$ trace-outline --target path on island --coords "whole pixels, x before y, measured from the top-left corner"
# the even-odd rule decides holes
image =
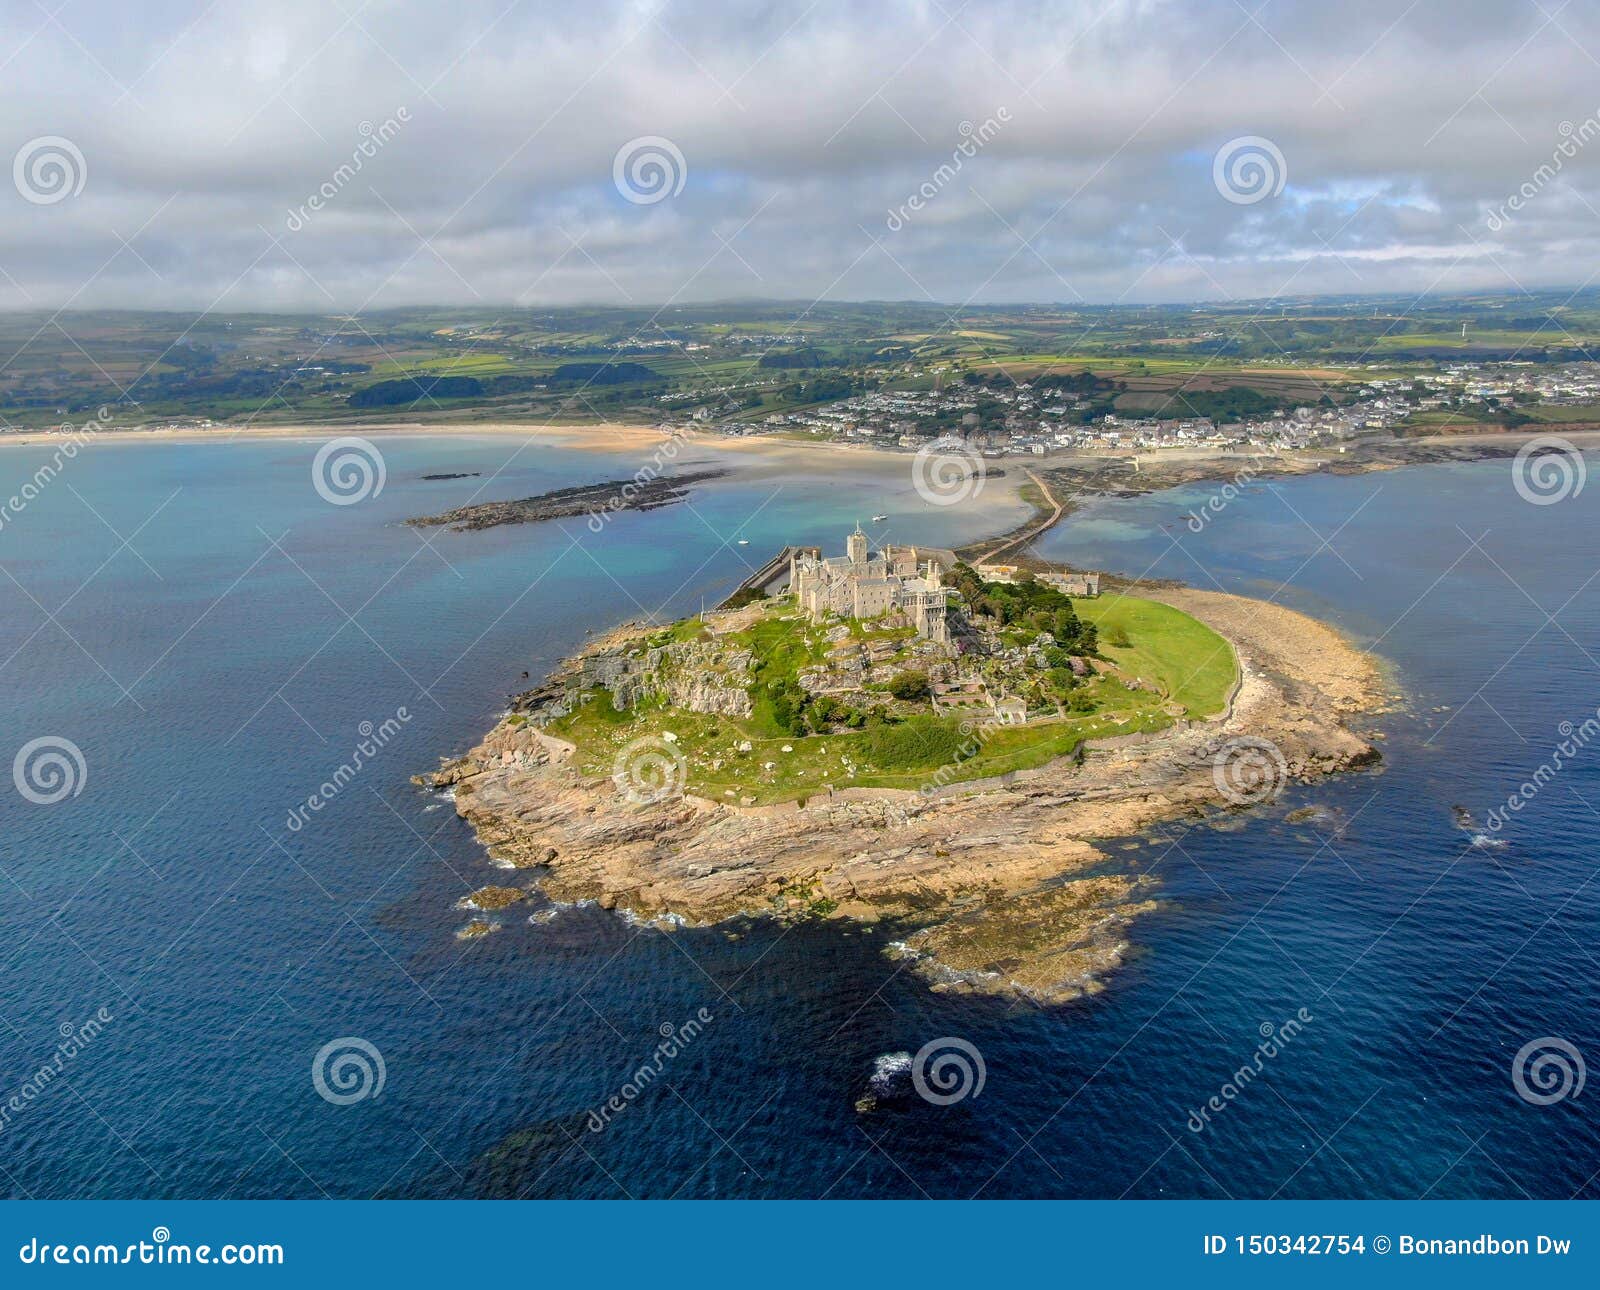
[[[1052,507],[1052,513],[1040,523],[1017,536],[1003,541],[990,550],[975,557],[973,563],[992,561],[1004,552],[1027,545],[1059,522],[1064,512],[1064,505],[1056,499],[1049,486],[1041,476],[1030,468],[1024,472],[1037,485],[1046,501]]]

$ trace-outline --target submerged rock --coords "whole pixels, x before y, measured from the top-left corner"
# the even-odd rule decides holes
[[[904,1050],[880,1055],[876,1058],[868,1082],[868,1087],[854,1103],[857,1113],[868,1114],[883,1106],[905,1101],[909,1097],[912,1087],[912,1055]]]
[[[485,911],[503,909],[526,898],[527,894],[522,888],[491,885],[478,889],[461,902],[462,907]]]

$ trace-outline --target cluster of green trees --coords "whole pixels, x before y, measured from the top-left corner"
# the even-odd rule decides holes
[[[803,689],[793,674],[786,674],[759,684],[767,702],[774,724],[783,732],[796,735],[824,734],[839,728],[876,730],[882,727],[905,724],[891,714],[885,704],[877,704],[867,712],[826,694],[813,695]],[[905,670],[898,674],[886,688],[894,698],[909,701],[926,701],[932,698],[932,686],[926,673],[918,670]]]
[[[625,362],[581,362],[560,364],[546,379],[552,384],[614,385],[664,383],[665,377],[643,363]],[[530,383],[536,383],[540,378],[531,376]]]
[[[835,401],[853,397],[873,387],[875,382],[853,379],[850,375],[839,374],[817,375],[809,380],[785,384],[778,392],[781,401],[790,404],[803,404]]]
[[[762,355],[758,361],[758,367],[765,369],[804,369],[831,366],[845,366],[848,360],[841,357],[831,357],[813,347],[807,346],[787,351],[770,351]]]
[[[783,732],[800,736],[826,733],[841,725],[851,729],[860,729],[867,723],[869,715],[828,695],[811,695],[804,690],[792,675],[765,683],[765,690],[774,724]]]
[[[840,727],[863,731],[861,746],[865,759],[880,769],[890,770],[937,766],[961,759],[962,737],[955,723],[925,713],[898,720],[880,706],[866,713],[828,695],[807,695],[791,677],[769,683],[766,689],[774,720],[784,732],[796,735],[825,734]],[[922,676],[922,685],[926,691],[927,677]]]
[[[909,669],[899,673],[888,683],[888,691],[893,697],[906,701],[929,700],[932,696],[932,688],[928,675],[921,670]]]
[[[862,737],[867,759],[875,766],[884,770],[912,769],[945,765],[963,759],[963,737],[955,723],[930,716],[916,716],[900,722],[871,724]]]
[[[1047,373],[1037,376],[1026,382],[1035,392],[1058,390],[1086,397],[1121,391],[1126,387],[1116,380],[1098,375],[1086,368],[1071,372]],[[1011,388],[1020,382],[1005,372],[986,373],[967,371],[962,380],[967,385],[996,390]]]
[[[1038,581],[1026,570],[1019,571],[1017,582],[1009,584],[984,581],[971,566],[961,563],[946,576],[945,583],[960,592],[972,617],[988,618],[999,628],[1024,628],[1051,635],[1056,649],[1065,654],[1095,654],[1099,648],[1096,626],[1078,617],[1069,597],[1058,589]]]
[[[1319,400],[1264,393],[1252,387],[1237,385],[1218,391],[1174,391],[1165,405],[1155,409],[1128,412],[1123,414],[1136,419],[1205,418],[1221,423],[1268,416],[1275,411],[1316,404]],[[1331,407],[1331,400],[1322,395],[1320,402]]]
[[[400,378],[381,381],[352,393],[349,402],[350,407],[367,408],[406,406],[426,399],[439,400],[482,397],[484,391],[483,382],[474,377],[456,376],[408,376]]]

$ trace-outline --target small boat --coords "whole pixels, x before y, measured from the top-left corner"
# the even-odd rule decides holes
[[[736,545],[744,546],[749,544],[749,540],[745,539],[739,539]]]
[[[876,514],[871,517],[873,522],[881,522],[886,520],[889,518],[887,514]]]

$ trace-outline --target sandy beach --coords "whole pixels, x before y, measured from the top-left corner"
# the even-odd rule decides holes
[[[53,444],[82,430],[89,441],[124,443],[226,443],[246,439],[328,440],[347,436],[386,437],[498,436],[543,439],[566,448],[608,453],[651,450],[671,437],[655,427],[612,423],[565,425],[505,422],[428,423],[399,421],[366,422],[356,421],[334,424],[220,426],[209,429],[120,428],[96,429],[92,418],[82,424],[67,423],[68,429],[29,430],[0,434],[0,445],[33,446]],[[766,435],[735,436],[687,432],[680,436],[685,442],[738,452],[796,451],[868,455],[896,461],[907,454],[829,442],[811,442]]]

